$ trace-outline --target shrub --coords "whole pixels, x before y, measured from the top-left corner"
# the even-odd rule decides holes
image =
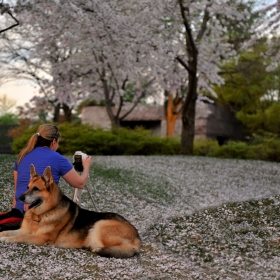
[[[164,138],[150,134],[150,131],[140,128],[133,130],[125,128],[121,128],[117,130],[110,131],[106,131],[100,128],[94,128],[89,125],[81,124],[63,123],[58,126],[62,136],[60,143],[59,150],[61,154],[69,155],[74,153],[75,151],[79,150],[91,155],[149,155],[158,154],[171,155],[179,153],[180,142],[179,139],[168,138]],[[26,144],[31,135],[36,132],[39,125],[37,125],[29,129],[25,130],[22,136],[15,139],[12,145],[14,153],[19,153],[20,151]]]
[[[175,155],[180,153],[180,140],[177,138],[172,138],[160,137],[155,135],[151,135],[150,131],[141,128],[137,128],[133,130],[125,128],[121,128],[117,130],[107,131],[100,128],[94,128],[89,125],[83,124],[63,123],[58,126],[62,136],[59,148],[60,153],[66,155],[72,155],[75,151],[79,150],[91,155]],[[237,142],[229,141],[227,145],[219,146],[217,141],[209,139],[196,139],[194,143],[194,155],[207,156],[223,158],[257,159],[280,162],[280,139],[275,135],[255,136],[248,143],[242,142]],[[31,135],[37,131],[39,124],[25,130],[21,130],[20,136],[16,136],[12,144],[13,152],[18,153],[26,144]]]
[[[219,148],[219,145],[217,141],[215,140],[204,138],[196,138],[194,142],[194,155],[205,156],[211,155],[213,153]]]
[[[11,137],[15,138],[14,139],[12,143],[12,148],[13,152],[17,154],[26,146],[28,141],[32,134],[33,134],[36,132],[39,125],[37,125],[31,128],[26,128],[25,130],[21,130],[21,126],[17,128],[16,129],[17,133],[20,129],[20,133],[19,134],[15,133],[11,133]],[[17,136],[17,135],[22,135],[18,137]],[[26,127],[25,125],[24,127]]]
[[[273,138],[264,138],[262,143],[256,144],[257,145],[252,145],[252,149],[256,155],[257,158],[263,160],[273,161],[280,162],[280,139],[272,137]]]
[[[257,155],[253,152],[255,151],[251,148],[251,146],[244,142],[239,142],[229,141],[227,145],[219,146],[215,151],[208,155],[211,156],[222,158],[228,158],[247,159],[257,159]]]
[[[4,124],[17,125],[19,121],[18,122],[18,118],[15,114],[11,113],[7,113],[1,116],[0,117],[0,124]]]

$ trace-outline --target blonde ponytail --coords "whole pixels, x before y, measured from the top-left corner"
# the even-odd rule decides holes
[[[26,146],[19,154],[17,163],[19,164],[25,155],[32,151],[34,149],[37,142],[38,138],[39,137],[37,133],[35,134],[33,134],[29,140],[28,141],[28,142]]]
[[[17,162],[18,166],[26,154],[30,153],[36,146],[39,137],[41,137],[45,139],[46,140],[53,141],[54,139],[56,140],[61,137],[61,135],[57,127],[53,125],[47,124],[45,124],[38,127],[37,133],[33,134],[29,140],[25,148],[19,153]]]

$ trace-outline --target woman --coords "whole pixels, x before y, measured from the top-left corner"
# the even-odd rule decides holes
[[[61,135],[57,127],[49,124],[45,124],[40,126],[35,134],[31,136],[25,148],[20,152],[17,160],[14,166],[14,182],[15,186],[12,204],[12,210],[9,212],[1,213],[0,218],[0,225],[13,222],[19,222],[23,219],[24,212],[28,210],[28,205],[24,205],[22,201],[19,200],[20,195],[26,191],[30,178],[30,167],[31,163],[34,165],[38,174],[42,175],[47,166],[51,167],[53,177],[56,184],[58,184],[61,176],[70,185],[75,188],[84,188],[88,177],[91,163],[91,155],[86,159],[82,159],[83,171],[80,175],[76,172],[72,165],[67,159],[56,152],[58,148]],[[17,224],[15,228],[20,227]]]

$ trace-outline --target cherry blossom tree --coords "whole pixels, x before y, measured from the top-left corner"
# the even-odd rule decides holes
[[[50,29],[53,26],[48,26],[47,20],[44,25],[34,27],[28,19],[24,20],[21,28],[12,34],[4,35],[1,41],[2,45],[0,57],[0,65],[3,70],[0,76],[1,83],[9,81],[14,78],[25,80],[28,79],[36,83],[40,89],[40,96],[37,96],[33,99],[39,104],[45,100],[52,104],[54,109],[54,121],[58,122],[60,109],[63,109],[66,121],[71,121],[71,112],[78,98],[73,99],[71,95],[75,92],[77,96],[81,95],[77,86],[81,81],[84,72],[76,73],[75,68],[78,65],[71,66],[67,60],[77,60],[77,50],[69,46],[66,50],[58,46],[58,42],[49,37],[44,40],[43,33],[37,30],[44,28],[56,35],[55,30]],[[69,102],[61,102],[58,97],[62,92],[67,92],[67,98]],[[20,19],[22,15],[19,11],[18,15]],[[46,43],[47,39],[50,42]]]
[[[270,57],[274,57],[273,61],[267,66],[267,71],[271,71],[275,69],[279,66],[280,53],[279,49],[280,45],[279,35],[280,27],[280,0],[271,0],[269,1],[260,1],[258,8],[258,12],[263,16],[254,24],[253,28],[258,33],[250,41],[245,44],[244,48],[253,46],[257,40],[261,37],[266,37],[269,48],[267,52],[263,54],[266,58]]]
[[[118,119],[122,118],[121,109],[124,104],[124,96],[128,85],[133,85],[134,98],[130,112],[140,99],[156,89],[166,90],[170,92],[174,92],[183,87],[188,89],[182,108],[182,118],[181,153],[186,154],[191,154],[193,149],[195,110],[195,105],[198,90],[206,90],[215,94],[212,89],[213,84],[221,85],[223,81],[219,74],[221,63],[235,56],[236,52],[228,39],[228,33],[231,26],[224,23],[229,20],[244,24],[242,20],[250,15],[246,7],[242,10],[238,9],[238,4],[246,1],[239,0],[202,0],[198,1],[188,0],[144,0],[140,1],[112,0],[76,0],[60,1],[18,0],[17,5],[17,16],[23,24],[25,31],[23,38],[31,42],[33,49],[29,54],[28,59],[37,67],[47,69],[49,76],[44,79],[44,89],[49,88],[48,93],[56,104],[65,104],[72,107],[80,98],[97,96],[105,98],[107,111],[113,123],[117,123]],[[113,113],[112,107],[114,103],[117,107],[117,113]]]
[[[245,8],[243,12],[238,11],[238,4],[242,1],[199,1],[199,3],[192,1],[186,1],[178,0],[173,9],[173,14],[169,17],[175,28],[171,33],[178,37],[172,39],[177,41],[178,43],[176,52],[173,47],[174,56],[187,73],[188,77],[187,84],[187,94],[182,109],[181,153],[186,154],[191,154],[193,150],[195,110],[195,105],[197,97],[197,89],[203,89],[214,93],[211,86],[213,83],[218,84],[222,84],[223,80],[219,75],[220,68],[219,67],[222,61],[236,55],[232,45],[228,41],[226,25],[222,24],[228,19],[241,22],[249,13]],[[185,74],[182,70],[179,77]],[[177,87],[179,85],[177,79]]]
[[[76,1],[76,6],[89,15],[89,23],[93,21],[97,15],[98,21],[93,24],[94,30],[101,34],[98,41],[105,42],[99,53],[102,58],[101,69],[104,69],[104,60],[112,66],[118,66],[113,73],[120,82],[125,79],[134,80],[145,74],[150,77],[155,77],[162,88],[171,91],[182,87],[182,80],[186,80],[187,93],[182,109],[182,121],[183,125],[181,137],[181,153],[186,154],[191,154],[193,149],[195,110],[195,104],[197,97],[197,89],[204,89],[213,92],[211,84],[220,84],[224,81],[219,75],[219,66],[222,60],[226,60],[237,54],[227,39],[227,30],[222,22],[228,19],[240,21],[248,16],[248,10],[238,11],[238,4],[242,1],[213,1],[207,0],[198,2],[189,0],[167,1],[160,1],[145,1],[130,3],[126,1],[102,1],[102,4],[97,1],[88,1],[82,5]],[[118,55],[112,55],[112,46],[118,51]],[[128,73],[123,69],[130,69],[133,65],[135,70]],[[101,23],[101,29],[97,28]],[[102,11],[107,11],[103,15]],[[107,51],[104,56],[104,50]]]
[[[26,75],[36,80],[40,87],[43,97],[37,99],[45,98],[55,105],[55,109],[59,108],[61,103],[66,115],[66,109],[75,106],[78,100],[87,98],[94,95],[106,99],[106,107],[112,122],[117,124],[126,115],[120,116],[120,112],[124,102],[124,95],[128,85],[134,84],[134,92],[139,94],[135,98],[132,107],[126,114],[127,115],[147,93],[147,88],[155,81],[153,77],[149,79],[145,74],[132,80],[129,76],[134,71],[127,71],[128,67],[116,62],[125,61],[125,57],[121,57],[118,53],[123,46],[116,48],[113,44],[110,46],[113,53],[109,55],[106,54],[109,42],[110,33],[102,42],[100,32],[106,32],[98,19],[96,24],[86,17],[92,17],[93,10],[80,1],[79,6],[80,12],[83,13],[82,21],[77,20],[77,8],[73,9],[74,3],[69,10],[68,3],[61,4],[56,2],[40,3],[27,1],[23,2],[19,1],[17,6],[18,14],[24,24],[20,34],[21,40],[30,42],[32,46],[24,56],[15,50],[14,41],[9,47],[10,53],[20,61],[27,64],[27,67],[17,66],[12,68],[10,72],[17,75]],[[120,106],[115,114],[112,109],[113,104]],[[96,25],[97,32],[93,29],[92,24]]]

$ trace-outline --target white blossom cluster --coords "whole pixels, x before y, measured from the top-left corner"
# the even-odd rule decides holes
[[[212,91],[211,84],[223,84],[223,80],[219,74],[221,62],[236,56],[233,46],[228,41],[229,25],[225,24],[229,20],[240,22],[240,26],[248,16],[248,11],[238,9],[238,3],[243,1],[220,0],[182,1],[182,7],[179,6],[180,1],[160,0],[127,1],[123,0],[77,0],[59,1],[19,0],[14,8],[15,12],[21,23],[21,27],[17,29],[17,33],[8,34],[9,39],[2,42],[10,53],[13,47],[12,41],[20,40],[18,51],[26,51],[18,55],[24,58],[24,62],[28,62],[28,67],[17,61],[21,71],[33,76],[40,85],[44,98],[57,102],[73,105],[80,99],[103,96],[115,100],[121,99],[128,83],[134,85],[134,99],[138,99],[149,86],[149,94],[155,92],[158,86],[172,92],[188,82],[188,71],[177,62],[176,58],[180,57],[187,64],[193,59],[190,49],[190,44],[186,40],[186,20],[191,30],[191,35],[198,53],[197,72],[199,77],[198,88]],[[183,11],[185,19],[181,16]]]

